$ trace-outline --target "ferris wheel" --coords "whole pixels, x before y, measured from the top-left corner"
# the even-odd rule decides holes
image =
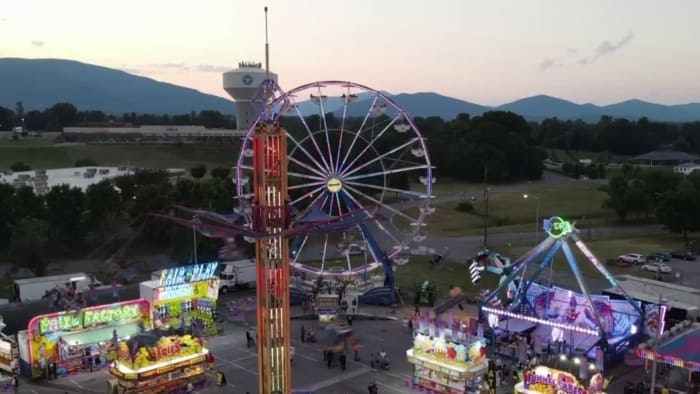
[[[331,276],[364,274],[381,266],[387,271],[392,265],[408,263],[411,247],[425,239],[425,217],[435,211],[430,206],[434,177],[425,139],[406,112],[384,93],[352,82],[324,81],[304,85],[287,92],[277,91],[266,99],[266,110],[262,116],[278,120],[287,130],[289,201],[293,221],[299,224],[341,217],[359,211],[379,213],[385,220],[362,222],[340,231],[301,235],[291,240],[290,263],[294,268],[318,275]],[[240,213],[249,218],[252,197],[253,163],[253,134],[259,117],[243,139],[235,170],[235,181]]]

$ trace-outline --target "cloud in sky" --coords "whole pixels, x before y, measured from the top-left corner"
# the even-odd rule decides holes
[[[559,67],[563,66],[563,64],[552,58],[545,58],[544,60],[539,63],[539,68],[542,70],[547,70],[555,67]]]
[[[611,43],[610,41],[606,40],[600,43],[596,48],[593,55],[579,59],[579,63],[585,65],[592,64],[602,57],[611,56],[616,52],[626,46],[632,41],[634,37],[634,33],[630,31],[615,43]]]
[[[150,64],[149,66],[157,69],[167,70],[178,71],[188,71],[190,70],[190,66],[184,63],[158,63],[154,64]]]
[[[42,47],[46,45],[47,44],[43,41],[39,40],[33,40],[29,42],[31,43],[31,45],[35,47]]]
[[[196,67],[197,71],[201,72],[222,73],[230,70],[232,68],[229,66],[223,66],[208,64],[201,64]]]
[[[601,42],[595,49],[591,55],[581,57],[576,60],[576,63],[583,65],[588,65],[592,64],[602,57],[612,56],[614,53],[628,45],[634,39],[634,33],[630,31],[616,42],[612,43],[608,40]],[[570,63],[570,58],[578,55],[580,51],[576,48],[568,48],[565,54],[555,58],[551,57],[548,57],[542,60],[538,65],[541,70],[545,71],[557,67],[562,67]]]

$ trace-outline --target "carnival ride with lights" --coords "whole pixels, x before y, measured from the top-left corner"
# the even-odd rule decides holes
[[[633,345],[644,316],[639,302],[631,299],[579,237],[573,224],[559,217],[553,217],[543,221],[543,230],[549,235],[546,239],[512,263],[506,259],[495,259],[500,264],[493,264],[494,259],[487,258],[479,260],[482,264],[490,264],[486,270],[502,276],[496,289],[485,294],[480,309],[481,317],[485,319],[494,332],[501,330],[518,332],[534,329],[533,334],[540,338],[542,344],[552,344],[561,349],[561,343],[568,344],[568,353],[584,355],[595,360],[598,346],[605,354],[606,358],[621,354]],[[546,285],[538,283],[538,278],[547,267],[551,267],[556,254],[559,250],[563,251],[571,271],[578,284],[580,292],[553,286],[551,282]],[[575,245],[590,264],[615,288],[619,290],[622,299],[611,299],[607,296],[591,295],[571,245]]]
[[[270,102],[270,107],[287,130],[290,222],[292,226],[304,227],[314,223],[344,223],[339,226],[326,225],[319,231],[310,231],[291,234],[290,265],[305,276],[351,281],[365,291],[375,287],[367,284],[374,282],[393,298],[394,280],[394,265],[407,264],[411,244],[424,240],[424,218],[435,210],[429,206],[434,178],[425,140],[411,119],[401,107],[380,91],[351,82],[339,81],[324,81],[304,85],[285,93],[280,91]],[[252,211],[255,195],[248,187],[254,167],[253,127],[244,138],[235,171],[235,182],[240,206],[237,212],[243,215],[249,225],[254,222]],[[370,280],[368,273],[383,266],[384,281]],[[365,220],[377,216],[391,218],[385,221]],[[415,208],[415,214],[408,214],[404,208]],[[246,237],[250,242],[256,237]]]

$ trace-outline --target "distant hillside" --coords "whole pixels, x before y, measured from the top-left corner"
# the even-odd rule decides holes
[[[22,101],[26,110],[37,109],[42,110],[60,101],[71,102],[81,109],[95,109],[114,114],[121,114],[125,112],[173,114],[211,109],[230,114],[235,113],[235,105],[232,101],[200,92],[196,90],[162,82],[113,69],[68,60],[0,58],[0,105],[13,109],[17,101]],[[661,105],[638,100],[630,100],[606,106],[599,106],[592,104],[579,104],[546,95],[532,96],[494,107],[484,106],[431,92],[387,94],[412,116],[437,116],[450,120],[460,113],[465,113],[475,116],[489,110],[508,110],[519,114],[531,121],[538,121],[552,116],[564,120],[580,119],[593,123],[604,115],[619,118],[637,119],[643,117],[658,121],[675,122],[700,121],[700,102],[678,105]],[[372,95],[362,96],[347,108],[347,116],[364,116],[372,103]],[[343,107],[342,100],[330,97],[324,104],[324,111],[340,115]],[[318,105],[307,100],[298,103],[299,111],[305,115],[318,114]]]
[[[394,95],[387,95],[411,116],[418,116],[422,117],[437,116],[446,119],[451,119],[456,117],[460,113],[467,113],[473,116],[481,114],[490,109],[487,107],[457,99],[430,92],[420,92],[411,94],[405,93]],[[369,109],[372,102],[372,98],[365,98],[367,99],[357,101],[348,112],[348,116],[363,116]],[[391,111],[387,111],[387,114],[391,115]]]
[[[233,102],[219,97],[203,93],[196,90],[158,81],[148,78],[134,75],[118,70],[69,60],[51,59],[34,59],[0,58],[0,105],[13,109],[17,101],[22,101],[26,110],[36,109],[42,110],[58,102],[71,102],[82,110],[92,109],[114,114],[121,114],[127,112],[166,114],[179,114],[210,109],[232,114],[236,111]]]

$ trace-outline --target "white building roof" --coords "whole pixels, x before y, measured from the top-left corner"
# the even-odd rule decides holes
[[[104,180],[134,173],[126,167],[107,167],[96,166],[92,167],[81,167],[15,172],[11,174],[0,174],[0,182],[12,184],[19,183],[24,185],[33,187],[36,193],[41,194],[54,186],[63,185],[68,185],[71,187],[77,187],[85,191],[89,185],[98,183]],[[45,191],[40,185],[45,182]],[[88,173],[92,173],[95,175],[86,177]],[[41,178],[45,172],[45,178]]]
[[[615,277],[620,285],[630,297],[639,300],[650,303],[658,303],[661,297],[663,303],[667,304],[673,308],[686,309],[684,310],[696,309],[700,304],[700,290],[693,288],[625,274]],[[613,288],[608,288],[606,292],[617,294],[622,294]]]

